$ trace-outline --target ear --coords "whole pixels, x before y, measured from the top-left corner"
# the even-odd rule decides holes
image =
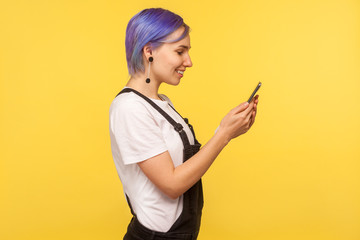
[[[143,53],[145,58],[148,59],[149,59],[150,56],[152,56],[152,49],[150,44],[149,43],[147,44],[143,47]]]

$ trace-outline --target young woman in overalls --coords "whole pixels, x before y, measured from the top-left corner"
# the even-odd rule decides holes
[[[128,24],[126,32],[126,54],[130,79],[125,87],[114,99],[110,108],[110,133],[113,158],[120,178],[123,185],[123,190],[133,216],[123,239],[139,239],[147,240],[154,239],[192,240],[197,238],[199,232],[203,202],[203,196],[201,178],[205,173],[222,150],[231,140],[248,131],[254,122],[256,114],[257,96],[249,103],[245,102],[231,110],[223,119],[213,137],[200,149],[200,143],[196,140],[193,128],[175,109],[169,98],[158,93],[160,84],[178,85],[187,68],[192,66],[189,51],[191,47],[190,43],[189,28],[183,21],[181,17],[167,10],[156,8],[144,10],[135,15]]]

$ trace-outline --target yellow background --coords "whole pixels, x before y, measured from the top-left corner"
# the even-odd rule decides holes
[[[205,203],[200,240],[217,239],[278,240],[298,239],[355,240],[360,239],[360,36],[360,2],[354,0],[256,1],[161,1],[83,1],[13,0],[0,2],[0,135],[0,240],[53,239],[122,239],[131,216],[112,160],[108,124],[109,104],[128,79],[125,56],[124,38],[127,23],[134,14],[146,7],[163,7],[180,14],[191,27],[191,54],[194,65],[186,74],[179,86],[163,86],[160,91],[170,97],[179,111],[193,123],[198,139],[204,144],[211,137],[222,118],[230,109],[247,99],[258,81],[262,81],[258,115],[254,126],[248,133],[231,142],[204,177]]]

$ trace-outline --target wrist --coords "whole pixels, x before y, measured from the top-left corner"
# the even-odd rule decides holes
[[[224,147],[230,142],[231,138],[223,131],[222,130],[220,126],[216,129],[214,136],[214,138],[216,138],[217,139],[219,144],[223,147]]]

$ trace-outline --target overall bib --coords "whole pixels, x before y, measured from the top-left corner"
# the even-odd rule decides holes
[[[126,195],[127,201],[131,210],[133,217],[128,227],[127,232],[124,237],[124,240],[165,240],[169,239],[174,240],[196,240],[199,232],[203,203],[203,193],[201,179],[196,183],[187,191],[183,195],[183,211],[172,226],[168,232],[159,232],[148,229],[139,222],[131,206],[130,200]],[[178,132],[184,145],[183,154],[183,163],[199,151],[201,144],[196,140],[193,128],[188,122],[186,118],[184,120],[188,125],[194,136],[194,145],[191,145],[184,130],[182,125],[174,120],[162,109],[150,99],[133,89],[129,88],[124,88],[118,95],[123,93],[132,92],[143,98],[145,100],[161,114],[174,128],[174,130]],[[176,113],[177,111],[169,104]]]

